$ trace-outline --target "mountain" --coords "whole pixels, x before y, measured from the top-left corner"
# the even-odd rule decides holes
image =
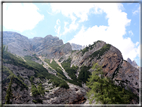
[[[4,38],[8,38],[3,40],[3,42],[5,45],[3,48],[3,72],[2,77],[3,88],[2,86],[3,102],[4,103],[8,101],[14,104],[47,104],[87,104],[89,99],[86,94],[90,89],[86,85],[87,81],[94,70],[92,68],[95,63],[102,67],[103,72],[103,76],[111,79],[115,83],[115,87],[119,86],[124,90],[126,90],[133,95],[135,96],[128,100],[130,104],[138,104],[139,86],[139,70],[134,67],[128,62],[124,60],[122,55],[120,51],[115,47],[103,41],[97,41],[81,50],[73,50],[69,43],[64,44],[59,38],[48,35],[44,38],[38,37],[31,39],[25,39],[24,36],[15,33],[15,35],[12,32],[14,40],[9,33],[9,38],[3,37]],[[11,43],[14,49],[14,44],[19,43],[21,40],[24,45],[24,41],[28,41],[25,43],[27,47],[21,46],[23,44],[19,44],[15,47],[16,52],[11,50],[9,43]],[[23,54],[18,51],[19,47],[23,49],[27,49],[27,53]],[[8,92],[10,86],[12,90],[12,98]]]
[[[133,66],[138,69],[139,69],[139,67],[135,61],[133,60],[132,62],[130,58],[127,58],[127,61]]]
[[[8,51],[19,56],[23,56],[30,55],[30,56],[34,54],[47,56],[51,58],[58,57],[62,56],[60,55],[66,54],[70,51],[72,50],[71,47],[72,46],[68,43],[64,44],[62,43],[64,42],[57,37],[53,37],[52,35],[48,35],[45,37],[44,38],[40,37],[36,37],[32,39],[28,39],[28,38],[18,33],[14,32],[3,32],[3,44],[7,46],[8,46]]]
[[[80,50],[86,47],[84,47],[84,46],[73,43],[71,43],[72,49],[73,50]]]

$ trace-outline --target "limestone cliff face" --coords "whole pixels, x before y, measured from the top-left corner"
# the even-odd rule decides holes
[[[133,66],[138,69],[140,68],[134,60],[132,62],[130,58],[127,58],[127,62],[128,62]]]
[[[61,63],[69,58],[71,59],[71,66],[78,66],[77,73],[76,75],[79,75],[80,67],[84,66],[83,65],[91,68],[92,67],[94,63],[98,63],[102,68],[105,76],[106,76],[112,79],[115,83],[116,84],[121,86],[121,85],[125,86],[125,89],[130,88],[132,92],[138,95],[139,93],[139,70],[131,65],[130,63],[124,60],[122,55],[120,51],[112,45],[108,44],[103,41],[98,41],[91,45],[81,50],[76,50],[72,51],[72,47],[69,43],[63,44],[63,41],[61,40],[57,37],[53,37],[52,35],[48,35],[44,38],[38,37],[31,39],[29,39],[17,33],[9,32],[4,32],[3,41],[4,45],[8,45],[8,48],[10,52],[20,56],[31,55],[36,54],[37,56],[40,55],[40,57],[49,59],[53,58],[60,61],[60,63]],[[80,101],[84,101],[88,98],[85,97],[87,91],[84,87],[80,87],[67,82],[70,88],[69,89],[65,89],[57,87],[55,87],[48,83],[49,80],[45,79],[41,81],[37,76],[34,80],[35,85],[37,85],[39,81],[41,82],[45,89],[49,90],[49,92],[45,92],[45,96],[39,96],[42,100],[44,104],[54,104],[77,103]],[[35,71],[24,67],[14,65],[6,63],[4,63],[4,66],[8,67],[8,68],[14,75],[19,76],[23,78],[23,82],[28,86],[28,89],[24,88],[23,87],[23,91],[21,91],[21,87],[17,82],[16,84],[16,79],[12,86],[13,95],[15,96],[13,100],[14,103],[33,103],[32,100],[34,99],[31,95],[31,83],[29,79],[29,78],[35,74],[36,70]],[[9,81],[5,81],[5,83],[3,89],[3,97],[5,96]],[[8,75],[5,73],[3,73],[3,80],[7,79]],[[37,61],[33,60],[38,63],[42,64],[42,61]],[[94,70],[90,69],[88,69],[90,70],[85,72],[91,72]],[[56,70],[50,69],[51,71],[55,71]],[[39,69],[38,73],[42,72]],[[49,89],[49,87],[51,88],[53,89]],[[5,100],[2,101],[5,102]],[[9,59],[4,59],[7,60]]]
[[[78,44],[71,43],[72,49],[73,50],[79,50],[83,49],[83,46],[82,45],[78,45]]]
[[[24,56],[28,55],[30,56],[34,54],[46,56],[49,58],[59,57],[65,54],[66,54],[72,50],[72,48],[70,44],[68,43],[64,44],[62,40],[61,40],[57,37],[53,37],[52,35],[48,35],[45,37],[44,38],[40,37],[36,37],[32,39],[28,39],[28,38],[18,33],[12,32],[3,32],[3,44],[8,46],[8,51],[19,56]]]
[[[3,32],[3,44],[8,46],[8,50],[12,53],[20,56],[31,55],[31,47],[30,49],[31,45],[30,42],[28,38],[18,33],[12,32]]]
[[[95,63],[97,63],[102,66],[103,70],[105,76],[107,76],[115,81],[116,84],[119,85],[123,84],[127,90],[127,85],[131,90],[131,91],[138,95],[139,93],[139,70],[134,67],[129,63],[123,60],[123,57],[121,53],[118,49],[111,45],[109,45],[102,41],[98,41],[100,42],[96,42],[95,45],[91,45],[94,46],[89,48],[88,49],[84,54],[83,50],[81,51],[76,51],[74,52],[63,56],[61,62],[62,62],[70,57],[72,59],[71,64],[71,66],[77,66],[81,67],[83,65],[87,66],[91,66]],[[107,46],[109,46],[109,48],[105,50],[105,48],[103,48]],[[92,72],[92,69],[90,69],[90,72]]]

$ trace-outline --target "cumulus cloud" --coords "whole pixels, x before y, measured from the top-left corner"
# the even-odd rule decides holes
[[[37,6],[31,3],[4,3],[3,6],[3,23],[4,27],[10,30],[13,30],[22,32],[28,30],[32,30],[39,22],[40,21],[44,19],[44,15],[42,15],[37,11],[40,10],[36,7]]]
[[[59,13],[60,12],[65,16],[71,19],[72,22],[69,24],[69,27],[65,26],[67,25],[65,21],[64,28],[64,32],[61,34],[64,35],[71,31],[75,31],[78,27],[79,26],[78,23],[83,22],[88,20],[88,16],[90,9],[95,5],[92,3],[52,3],[51,5],[50,3],[53,12],[55,13]],[[79,19],[79,20],[77,23],[76,21],[78,17]]]
[[[61,30],[60,22],[59,18],[56,22],[56,23],[55,27],[54,25],[55,31],[57,34],[57,36],[60,36],[60,28]]]
[[[108,20],[108,26],[98,26],[96,25],[92,27],[87,28],[83,26],[82,27],[80,31],[75,35],[73,39],[68,42],[73,43],[74,43],[82,45],[86,45],[91,44],[95,41],[100,40],[102,40],[110,44],[111,44],[119,49],[122,53],[124,59],[131,58],[133,61],[139,54],[139,50],[138,52],[139,44],[137,43],[133,43],[130,37],[126,38],[122,37],[126,34],[126,26],[130,25],[131,20],[127,18],[127,13],[123,12],[122,11],[123,7],[124,8],[122,4],[109,3],[105,4],[101,3],[97,3],[95,4],[94,5],[94,14],[100,14],[104,12],[106,13],[106,17]],[[132,33],[131,31],[130,33]]]

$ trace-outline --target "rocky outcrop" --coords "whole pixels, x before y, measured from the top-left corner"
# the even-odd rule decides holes
[[[59,88],[60,87],[54,88],[54,90],[48,93],[48,97],[47,95],[45,95],[47,100],[43,100],[45,101],[42,103],[49,104],[71,104],[84,103],[80,101],[84,101],[85,103],[86,99],[85,97],[84,97],[86,93],[86,90],[85,89],[75,85],[68,83],[70,88],[69,89]]]
[[[105,76],[109,77],[110,78],[114,81],[116,85],[124,86],[126,90],[127,89],[129,88],[132,92],[138,95],[139,93],[139,70],[131,65],[128,60],[128,62],[124,60],[123,61],[123,57],[121,53],[118,49],[111,45],[106,43],[103,41],[98,41],[91,45],[81,50],[71,51],[72,47],[69,43],[63,44],[63,41],[61,40],[57,37],[53,37],[52,35],[48,35],[44,38],[34,38],[30,40],[27,38],[17,33],[10,32],[6,32],[3,34],[8,36],[4,36],[4,44],[9,46],[8,47],[9,51],[20,56],[31,55],[36,54],[36,57],[40,57],[41,61],[34,60],[34,61],[44,65],[43,66],[48,70],[48,72],[55,75],[56,76],[57,71],[51,68],[42,58],[55,59],[56,59],[57,64],[61,63],[69,58],[71,58],[71,68],[74,64],[74,66],[78,66],[77,73],[75,74],[79,75],[80,67],[85,66],[92,68],[90,67],[92,67],[94,63],[98,63],[102,68]],[[83,103],[87,100],[88,101],[86,96],[87,89],[83,87],[81,87],[71,84],[67,82],[70,88],[68,89],[61,88],[57,87],[53,87],[52,85],[47,82],[44,82],[40,80],[40,79],[36,77],[33,82],[37,85],[40,81],[47,90],[44,96],[39,96],[42,100],[44,104],[79,104]],[[29,80],[29,77],[34,76],[35,72],[26,68],[9,64],[4,63],[4,66],[8,67],[13,73],[14,75],[22,77],[25,84],[30,87],[32,85],[31,84]],[[24,88],[22,93],[20,90],[20,85],[18,88],[18,84],[14,83],[13,86],[14,95],[16,99],[13,100],[14,103],[20,103],[20,99],[22,99],[22,103],[32,103],[33,98],[30,94],[30,88],[26,91]],[[8,86],[8,82],[4,85],[3,90],[3,97],[6,93],[6,90]],[[70,79],[65,70],[61,67],[63,71],[64,75]],[[3,74],[3,80],[5,80],[8,76],[5,74]],[[91,72],[94,70],[90,69],[88,69],[90,70],[85,72]],[[26,97],[21,95],[25,93]],[[14,87],[16,87],[16,90],[14,91]],[[49,87],[53,89],[49,90]],[[60,59],[59,61],[58,63],[58,59]],[[20,95],[17,94],[20,93]],[[14,49],[16,50],[11,50]],[[17,91],[18,93],[15,92]]]
[[[132,62],[130,58],[127,58],[127,62],[128,62],[133,66],[138,69],[139,69],[139,67],[135,61],[133,60]]]
[[[138,96],[139,94],[139,70],[136,68],[132,66],[132,65],[125,61],[124,60],[122,64],[118,69],[117,73],[114,77],[113,80],[115,80],[117,85],[118,83],[119,85],[122,84],[124,85],[127,90],[127,87],[129,87],[133,93],[137,94]]]
[[[72,49],[70,44],[69,43],[63,44],[63,41],[61,40],[57,37],[51,35],[47,35],[47,36],[43,38],[41,37],[36,37],[32,39],[28,39],[28,38],[18,33],[14,32],[3,32],[3,44],[8,46],[8,51],[10,51],[10,52],[19,56],[20,56],[24,57],[22,56],[30,55],[30,56],[34,54],[41,55],[48,57],[49,59],[57,57],[55,58],[57,58],[65,54],[69,53]]]
[[[12,53],[20,56],[31,55],[32,55],[31,48],[30,49],[31,45],[30,42],[28,38],[18,33],[12,32],[3,32],[3,44],[8,46],[8,50]]]
[[[87,66],[91,66],[95,63],[98,63],[103,69],[104,75],[114,80],[117,85],[123,84],[127,90],[127,87],[129,87],[133,93],[137,94],[138,96],[139,90],[139,70],[137,69],[127,62],[123,60],[123,57],[121,53],[118,49],[111,45],[110,45],[109,49],[103,52],[103,54],[101,52],[103,51],[97,51],[103,49],[107,44],[105,42],[101,41],[98,42],[96,42],[95,45],[91,45],[94,47],[92,48],[88,48],[88,50],[84,53],[81,51],[76,51],[72,53],[66,55],[62,57],[61,63],[62,62],[70,57],[72,59],[71,64],[71,66],[77,66],[81,67],[83,65]],[[88,70],[91,72],[92,72],[92,69]],[[102,54],[101,56],[98,55]],[[99,54],[94,54],[97,53]]]
[[[82,47],[84,46],[80,45],[74,43],[71,43],[72,49],[73,50],[80,50],[84,48]]]

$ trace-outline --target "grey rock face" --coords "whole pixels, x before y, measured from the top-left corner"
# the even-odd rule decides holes
[[[135,61],[133,60],[132,62],[130,58],[127,58],[127,62],[128,62],[133,66],[138,69],[139,69],[139,67]]]
[[[103,69],[104,74],[105,72],[105,76],[107,76],[115,81],[117,85],[121,85],[119,83],[121,82],[125,87],[126,89],[127,85],[131,90],[134,93],[138,95],[139,91],[138,92],[139,84],[139,73],[138,69],[137,69],[127,62],[123,61],[123,57],[121,53],[118,49],[111,45],[109,50],[105,52],[104,53],[98,60],[96,55],[92,60],[90,56],[95,52],[98,50],[100,50],[106,43],[102,41],[101,41],[97,43],[96,44],[92,49],[90,49],[83,54],[82,53],[81,51],[76,51],[71,54],[72,53],[63,56],[62,58],[63,58],[61,62],[62,62],[70,57],[72,59],[71,64],[71,66],[77,66],[81,67],[83,65],[87,66],[91,66],[95,63],[98,63]],[[88,71],[92,72],[92,69],[91,69]]]
[[[57,37],[53,37],[52,35],[48,35],[45,37],[44,38],[40,37],[36,37],[32,39],[28,39],[28,38],[20,34],[13,32],[3,32],[3,44],[8,46],[8,51],[10,51],[10,52],[19,56],[33,55],[34,54],[46,56],[50,58],[59,57],[64,54],[65,54],[72,50],[71,45],[69,43],[63,44],[63,41],[61,40]]]
[[[82,45],[78,45],[78,44],[71,43],[72,49],[73,50],[80,50],[84,47]]]
[[[8,50],[12,53],[20,56],[31,55],[30,51],[31,49],[30,50],[31,45],[29,39],[26,37],[17,33],[13,32],[3,32],[3,44],[8,46]]]

